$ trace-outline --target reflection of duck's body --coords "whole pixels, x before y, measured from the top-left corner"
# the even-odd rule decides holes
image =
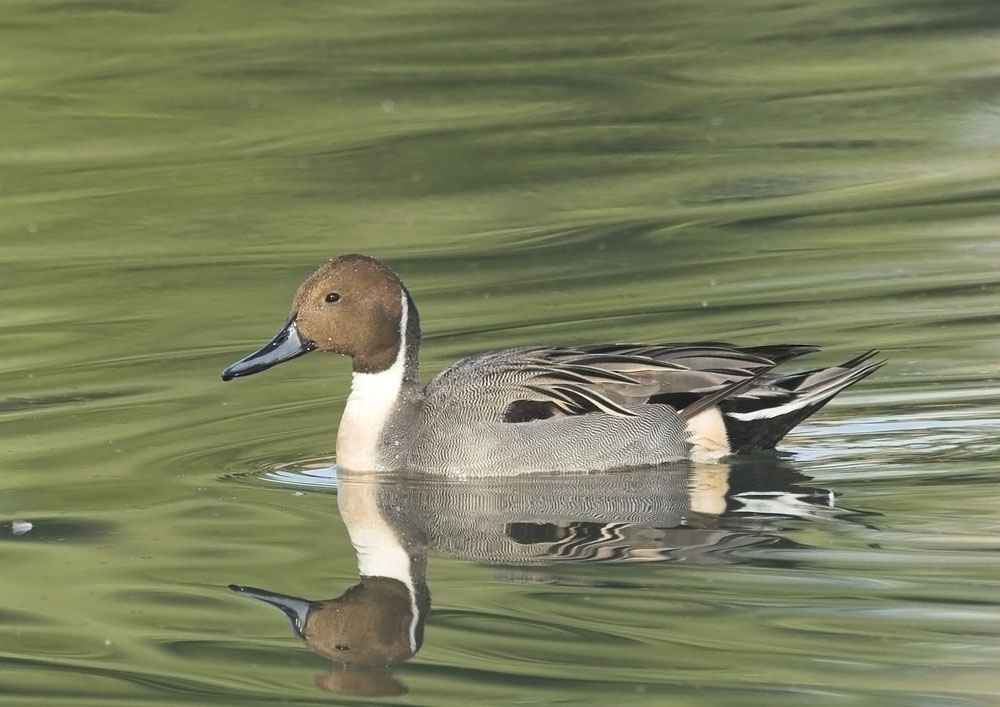
[[[738,347],[717,343],[688,343],[521,348],[478,354],[458,361],[423,388],[418,378],[419,317],[410,295],[396,274],[379,261],[355,254],[333,259],[313,273],[297,290],[289,320],[268,345],[224,370],[223,380],[254,373],[319,348],[353,357],[354,378],[338,435],[337,454],[340,467],[359,470],[413,470],[452,475],[508,475],[528,471],[602,470],[660,464],[687,459],[716,459],[726,454],[772,448],[793,427],[841,391],[875,371],[879,365],[868,362],[874,352],[865,353],[838,367],[778,375],[770,370],[779,363],[817,349],[801,345]]]
[[[734,489],[728,465],[677,465],[590,474],[537,474],[506,478],[461,479],[411,475],[340,472],[338,500],[353,541],[360,534],[351,527],[356,518],[376,519],[384,546],[394,538],[412,548],[419,541],[431,550],[463,559],[490,564],[519,565],[576,562],[633,562],[683,559],[686,563],[724,561],[726,549],[786,541],[773,533],[775,516],[833,516],[844,513],[832,507],[830,493],[796,485],[806,478],[770,460],[766,472]],[[770,499],[770,514],[752,512],[762,492]],[[745,464],[750,477],[756,468]]]
[[[742,477],[755,479],[736,488],[730,482],[729,467],[721,465],[686,465],[582,475],[543,474],[502,479],[459,479],[401,474],[340,473],[337,503],[358,555],[360,582],[335,599],[314,601],[247,587],[230,587],[235,591],[279,607],[288,616],[294,630],[312,650],[349,668],[323,676],[322,685],[340,691],[395,695],[402,686],[384,671],[385,666],[407,660],[419,649],[431,601],[425,578],[428,550],[487,564],[532,566],[578,562],[623,562],[674,561],[702,563],[727,561],[727,552],[741,547],[786,542],[773,529],[774,517],[750,511],[753,498],[767,498],[771,511],[805,518],[836,515],[829,493],[796,485],[806,477],[782,468],[773,458],[763,474],[749,465]]]

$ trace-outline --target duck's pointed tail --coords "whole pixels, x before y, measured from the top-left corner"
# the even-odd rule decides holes
[[[766,385],[757,387],[721,402],[720,406],[731,452],[739,453],[772,448],[795,426],[821,408],[840,392],[870,375],[883,366],[887,361],[869,362],[879,352],[871,350],[835,367],[811,370],[776,377],[768,381]]]

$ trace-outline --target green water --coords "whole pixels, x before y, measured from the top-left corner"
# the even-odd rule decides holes
[[[814,492],[809,508],[686,501],[685,526],[657,536],[660,550],[635,562],[501,560],[442,536],[425,550],[432,607],[419,653],[382,676],[386,704],[775,705],[993,705],[1000,701],[1000,511],[997,506],[1000,418],[1000,5],[989,1],[597,2],[250,3],[137,0],[8,0],[0,11],[0,701],[10,705],[362,704],[331,663],[301,644],[278,612],[228,592],[230,582],[308,598],[336,597],[358,581],[355,553],[330,488],[305,486],[303,467],[328,465],[349,380],[348,362],[316,354],[244,381],[222,384],[220,369],[264,343],[283,321],[294,287],[319,261],[357,250],[388,260],[407,282],[422,313],[425,379],[465,352],[530,343],[704,339],[822,344],[814,365],[833,364],[875,346],[892,362],[791,434],[770,464]],[[753,470],[738,464],[718,473],[723,496]],[[681,532],[722,529],[731,540]],[[527,507],[535,491],[516,486]]]

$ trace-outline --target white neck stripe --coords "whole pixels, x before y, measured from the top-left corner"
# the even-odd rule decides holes
[[[341,421],[337,443],[337,463],[344,468],[358,470],[381,470],[384,465],[380,464],[379,443],[383,431],[397,403],[405,372],[407,342],[408,304],[406,294],[404,290],[401,294],[401,313],[399,335],[399,348],[395,361],[388,369],[375,373],[353,373],[351,389]]]

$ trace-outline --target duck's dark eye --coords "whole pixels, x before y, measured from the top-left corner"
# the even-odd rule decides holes
[[[340,297],[339,293],[332,292],[325,295],[325,301],[328,303],[334,303],[339,301]]]
[[[339,651],[348,651],[350,650],[350,646],[337,644],[339,645],[335,645],[335,648]]]

